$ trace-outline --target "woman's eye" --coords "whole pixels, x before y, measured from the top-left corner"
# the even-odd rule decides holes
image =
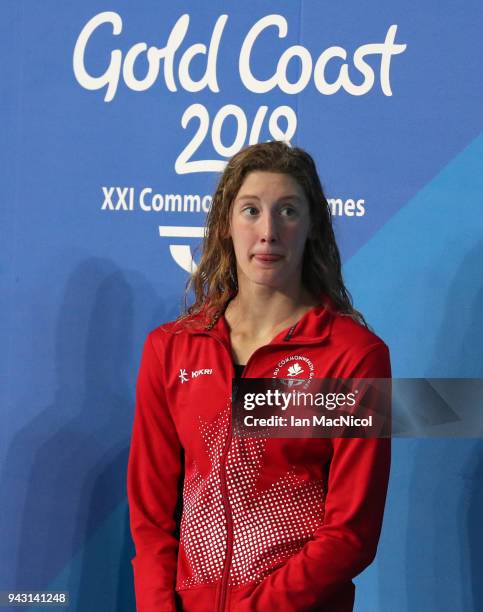
[[[254,216],[256,215],[258,211],[256,207],[252,206],[248,206],[243,209],[243,213],[247,215],[248,216]]]
[[[290,206],[286,206],[288,207],[284,207],[281,212],[286,216],[293,216],[297,214],[297,213],[296,209]]]

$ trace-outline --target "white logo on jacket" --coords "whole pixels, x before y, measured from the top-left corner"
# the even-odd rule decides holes
[[[289,367],[288,370],[288,376],[296,376],[304,372],[303,367],[302,369],[300,365],[297,361],[294,365]]]
[[[286,357],[279,362],[273,372],[272,378],[280,378],[282,383],[290,387],[295,386],[304,385],[304,387],[308,387],[310,380],[315,376],[314,364],[309,358],[304,355],[290,355],[292,356]],[[306,365],[305,369],[301,364]]]
[[[204,368],[200,369],[191,371],[191,379],[196,378],[203,375],[209,375],[213,374],[213,368]],[[182,384],[183,383],[187,382],[190,378],[187,373],[187,369],[181,368],[178,376]]]

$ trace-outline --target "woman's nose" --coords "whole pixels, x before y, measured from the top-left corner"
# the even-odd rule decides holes
[[[275,242],[278,238],[278,232],[277,223],[273,216],[268,214],[262,218],[261,231],[261,238],[262,242]]]

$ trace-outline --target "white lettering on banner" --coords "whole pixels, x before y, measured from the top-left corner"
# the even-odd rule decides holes
[[[368,93],[373,87],[375,80],[373,68],[363,59],[368,55],[380,55],[380,85],[385,96],[392,96],[390,81],[390,69],[392,56],[402,53],[406,48],[407,44],[394,44],[398,25],[392,24],[388,29],[383,43],[370,43],[362,45],[354,51],[353,65],[365,78],[359,86],[350,81],[347,60],[347,51],[341,46],[332,46],[322,51],[314,65],[311,52],[301,45],[294,45],[286,49],[279,58],[276,69],[272,77],[263,81],[259,80],[253,75],[250,62],[252,50],[262,32],[267,28],[273,26],[277,27],[279,39],[288,35],[288,22],[282,15],[272,14],[261,18],[251,28],[243,41],[239,56],[239,74],[244,86],[253,93],[264,94],[277,87],[286,94],[298,94],[306,88],[312,76],[316,88],[322,95],[332,95],[342,88],[351,95],[358,96]],[[124,55],[120,49],[111,50],[111,60],[104,74],[94,78],[86,69],[84,58],[86,48],[91,36],[103,24],[111,24],[115,37],[121,33],[123,24],[119,13],[107,10],[94,16],[83,28],[76,42],[73,54],[73,68],[76,79],[83,88],[90,90],[96,90],[107,86],[104,101],[111,102],[116,94],[121,74],[127,87],[134,91],[146,91],[158,80],[161,59],[165,85],[169,91],[177,91],[174,75],[175,54],[181,46],[188,30],[190,17],[187,13],[180,16],[171,31],[165,47],[148,46],[145,42],[135,43]],[[198,92],[208,87],[212,92],[219,93],[217,78],[217,64],[219,45],[229,15],[223,14],[218,17],[213,30],[208,49],[203,43],[196,43],[187,48],[179,59],[178,76],[181,87],[188,92]],[[190,64],[197,55],[206,55],[206,68],[203,77],[197,82],[190,77]],[[325,79],[325,67],[333,59],[343,59],[338,77],[334,83],[328,83]],[[298,80],[291,84],[287,78],[288,65],[293,58],[299,58],[302,68]],[[135,63],[142,54],[146,55],[148,66],[144,79],[137,79],[134,74]],[[233,144],[225,148],[224,155],[229,156],[239,147],[239,135]],[[221,124],[224,117],[221,113],[218,124],[214,125],[214,133],[221,131]],[[233,113],[243,124],[243,118],[230,108],[224,112]],[[190,115],[183,120],[190,121]]]
[[[74,73],[80,85],[89,90],[96,90],[108,85],[104,99],[107,103],[115,97],[119,81],[121,68],[125,84],[134,91],[145,91],[153,85],[159,76],[160,61],[164,59],[164,82],[169,91],[177,91],[174,75],[174,57],[185,37],[189,24],[189,15],[185,14],[180,17],[172,29],[165,47],[161,48],[153,46],[148,48],[145,42],[137,43],[129,49],[122,62],[122,51],[118,49],[111,52],[111,61],[105,73],[99,77],[92,77],[85,68],[84,56],[87,43],[96,29],[104,23],[112,23],[114,36],[122,32],[122,20],[118,13],[106,11],[95,16],[85,25],[76,42],[73,57],[73,65]],[[219,89],[216,76],[216,65],[218,50],[222,32],[228,17],[227,15],[221,15],[215,25],[209,47],[205,75],[198,81],[192,81],[189,72],[190,63],[196,55],[207,55],[206,45],[200,44],[192,45],[184,52],[179,61],[178,76],[181,85],[186,92],[197,92],[207,87],[212,91],[218,93]],[[141,81],[134,76],[134,68],[136,61],[141,54],[146,54],[148,62],[148,72]]]
[[[73,51],[73,70],[78,83],[87,90],[99,90],[105,88],[104,101],[111,102],[116,95],[121,77],[128,88],[137,92],[147,91],[158,79],[162,60],[164,83],[169,92],[178,92],[175,76],[175,60],[178,60],[177,73],[180,87],[187,92],[196,93],[207,88],[214,93],[220,93],[217,77],[217,63],[221,39],[228,18],[226,14],[220,15],[215,23],[208,47],[201,43],[192,44],[180,56],[179,51],[188,31],[190,15],[182,14],[172,28],[164,47],[148,46],[146,42],[137,42],[124,52],[118,48],[110,51],[110,60],[103,74],[94,77],[86,68],[85,55],[88,44],[98,28],[106,24],[111,26],[113,36],[119,36],[123,29],[122,17],[114,11],[104,11],[91,18],[80,32]],[[281,54],[271,77],[263,81],[256,78],[251,61],[253,49],[263,31],[273,26],[277,28],[279,39],[288,36],[288,22],[282,15],[272,14],[261,18],[251,27],[243,40],[239,55],[239,74],[243,85],[254,94],[264,94],[276,88],[287,94],[298,94],[306,88],[312,78],[316,88],[322,95],[333,95],[343,88],[349,95],[362,96],[373,88],[375,80],[373,68],[363,59],[369,55],[381,55],[379,75],[382,92],[391,97],[390,70],[392,57],[406,50],[407,44],[395,44],[397,24],[388,27],[384,43],[370,43],[362,45],[354,51],[353,65],[365,78],[359,86],[350,81],[347,50],[339,46],[331,46],[321,52],[315,63],[309,50],[301,45],[290,46]],[[204,172],[222,172],[229,158],[246,145],[259,142],[265,125],[272,139],[290,143],[297,130],[297,114],[290,106],[282,105],[269,111],[268,106],[259,106],[252,120],[237,104],[226,104],[215,112],[212,119],[207,108],[198,102],[187,106],[181,117],[181,127],[186,130],[191,122],[198,121],[197,130],[175,160],[174,169],[177,174]],[[220,159],[192,159],[208,137]],[[196,82],[189,73],[192,60],[201,55],[206,57],[204,75]],[[325,76],[326,65],[333,60],[339,60],[339,73],[334,83],[327,83]],[[236,132],[232,142],[222,142],[223,125],[232,119],[236,122]],[[298,79],[292,84],[287,77],[289,64],[294,58],[300,60],[301,68]],[[143,78],[137,78],[134,73],[139,58],[147,60],[147,68]],[[162,204],[156,200],[151,203],[155,210]],[[280,118],[286,124],[285,128],[279,125]]]
[[[81,86],[88,90],[97,90],[107,85],[105,101],[112,100],[117,89],[122,61],[122,52],[118,50],[111,51],[111,60],[108,68],[104,74],[98,77],[94,77],[89,74],[85,68],[84,57],[86,47],[92,33],[103,23],[111,23],[113,27],[113,35],[119,35],[122,30],[122,18],[116,13],[107,11],[99,14],[95,16],[85,25],[78,38],[75,45],[73,55],[73,68],[75,77]]]
[[[261,19],[251,28],[244,41],[241,49],[239,61],[239,71],[243,84],[252,92],[261,94],[266,93],[278,86],[286,94],[298,94],[306,87],[312,74],[312,57],[310,53],[305,47],[298,45],[291,46],[280,56],[274,76],[264,81],[257,80],[251,72],[250,63],[251,52],[257,38],[263,30],[270,26],[277,26],[280,38],[285,38],[288,33],[288,25],[286,19],[280,15],[270,15]],[[392,55],[401,54],[406,48],[406,44],[394,44],[397,25],[389,26],[384,43],[378,43],[362,45],[354,53],[354,66],[364,75],[364,80],[360,85],[356,85],[350,80],[347,63],[342,64],[339,75],[335,82],[330,84],[325,79],[325,69],[328,62],[333,58],[347,59],[347,53],[344,48],[337,46],[330,47],[321,53],[316,62],[313,73],[314,83],[318,91],[325,95],[333,95],[342,87],[351,95],[358,96],[369,92],[374,84],[374,73],[371,66],[362,59],[367,55],[381,55],[380,78],[382,91],[387,96],[392,96],[389,74]],[[298,81],[294,83],[289,82],[286,75],[288,64],[293,57],[299,57],[302,68]]]
[[[208,213],[211,207],[212,195],[208,194],[203,195],[197,194],[182,194],[176,193],[164,194],[153,192],[152,187],[145,187],[140,190],[139,195],[136,201],[136,191],[134,187],[109,187],[103,186],[102,190],[104,197],[100,210],[117,211],[128,211],[135,210],[137,200],[139,209],[145,212],[195,213]],[[326,198],[333,216],[359,217],[365,215],[365,199],[356,199],[351,198],[344,200],[340,198]],[[176,235],[188,237],[186,232]],[[170,236],[175,235],[170,232]],[[170,225],[165,227],[169,229]]]
[[[184,113],[181,120],[182,126],[185,130],[192,119],[199,118],[199,126],[191,140],[181,152],[175,161],[175,171],[179,174],[202,172],[223,172],[227,162],[223,160],[206,160],[190,161],[190,156],[194,154],[208,134],[210,119],[208,111],[203,105],[195,103],[188,107]],[[214,149],[221,155],[229,157],[241,149],[246,140],[248,124],[244,111],[237,105],[232,104],[223,106],[216,114],[212,125],[211,138]],[[278,140],[284,140],[289,143],[296,131],[297,119],[295,112],[289,106],[283,105],[275,109],[269,117],[268,126],[271,136]],[[233,143],[227,147],[221,141],[221,128],[224,121],[229,115],[235,117],[237,124],[237,134]],[[268,109],[268,106],[260,106],[258,110],[252,124],[247,144],[253,144],[259,142],[260,134],[264,119]],[[287,127],[284,131],[278,124],[279,117],[284,117],[287,122]]]
[[[134,210],[134,189],[126,187],[125,188],[115,187],[108,188],[102,187],[104,195],[104,201],[101,207],[101,210]],[[112,200],[114,189],[116,190],[117,198],[117,202],[114,204]],[[126,196],[129,195],[129,202],[126,202]]]
[[[206,195],[202,198],[197,194],[186,194],[182,196],[179,194],[167,194],[163,195],[158,193],[152,195],[153,189],[145,187],[141,192],[139,198],[140,208],[145,211],[153,211],[158,212],[163,210],[167,212],[201,212],[208,213],[211,206],[212,199],[212,195]]]
[[[356,200],[348,198],[345,202],[340,198],[326,198],[331,209],[332,216],[342,216],[353,217],[354,215],[358,217],[365,215],[365,199],[360,199]]]

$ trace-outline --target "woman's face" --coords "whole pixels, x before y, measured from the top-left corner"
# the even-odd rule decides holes
[[[230,234],[233,242],[236,259],[239,285],[244,282],[242,277],[253,283],[279,289],[299,287],[301,282],[302,260],[306,241],[310,227],[310,216],[309,205],[302,188],[297,181],[287,174],[259,171],[254,171],[247,175],[236,196],[232,208],[230,222]]]

